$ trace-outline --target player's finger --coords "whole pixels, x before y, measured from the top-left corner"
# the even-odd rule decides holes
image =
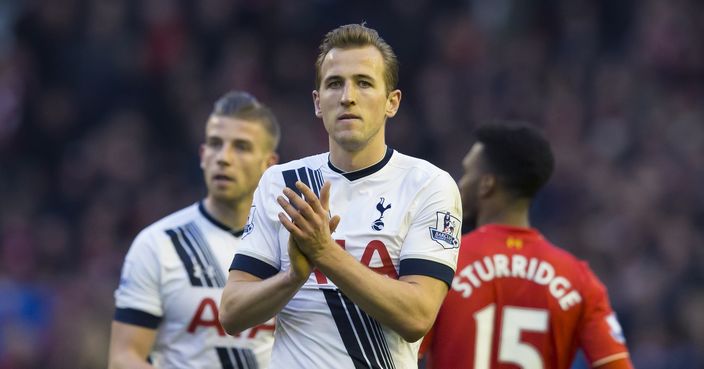
[[[322,207],[318,198],[315,194],[307,185],[300,181],[296,181],[296,186],[301,192],[304,197],[306,202],[308,203],[312,210],[319,214],[324,211]]]
[[[296,225],[301,229],[301,226],[305,226],[306,222],[304,218],[296,208],[288,201],[282,196],[278,196],[277,201],[288,217],[292,223]]]
[[[300,196],[295,192],[289,188],[284,188],[283,193],[288,199],[291,204],[295,207],[300,214],[308,220],[315,222],[316,213],[309,203]],[[315,195],[309,190],[313,197]]]
[[[283,196],[278,196],[277,201],[284,211],[288,216],[293,224],[295,224],[299,230],[301,235],[310,233],[315,229],[319,228],[320,221],[310,207],[292,191],[288,190],[295,196],[294,201],[297,199],[298,204],[294,206],[291,202],[286,200]]]
[[[322,187],[320,191],[320,203],[322,207],[322,208],[326,213],[329,212],[329,203],[331,186],[330,182],[326,181]]]
[[[294,216],[298,213],[298,211],[287,199],[282,196],[277,196],[276,200],[277,202],[288,216],[293,220]]]
[[[278,217],[283,226],[287,229],[292,236],[298,236],[301,234],[301,230],[291,221],[285,213],[279,211],[278,216]]]
[[[283,189],[284,196],[288,197],[288,202],[300,213],[304,216],[308,218],[312,215],[313,211],[306,201],[294,191],[287,187]]]
[[[336,232],[335,231],[336,229],[339,224],[341,219],[339,215],[336,215],[332,217],[329,222],[330,233]]]

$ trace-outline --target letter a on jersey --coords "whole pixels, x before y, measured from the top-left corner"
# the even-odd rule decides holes
[[[459,247],[459,232],[461,231],[460,226],[461,222],[458,218],[451,215],[449,211],[444,212],[436,212],[436,223],[435,227],[429,227],[431,239],[432,239],[445,248],[450,249]]]

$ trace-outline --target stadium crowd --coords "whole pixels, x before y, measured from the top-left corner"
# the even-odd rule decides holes
[[[281,161],[326,151],[327,138],[312,110],[313,61],[320,35],[340,24],[364,21],[381,32],[398,53],[404,103],[398,115],[389,122],[389,142],[405,153],[426,159],[458,177],[474,126],[497,118],[527,121],[541,126],[552,142],[557,160],[555,176],[534,204],[533,220],[550,239],[587,261],[609,289],[610,298],[622,324],[636,368],[704,368],[704,172],[704,4],[694,0],[593,1],[429,0],[349,3],[340,1],[224,0],[41,0],[0,2],[0,368],[105,368],[110,324],[121,263],[132,239],[141,228],[170,212],[196,201],[205,194],[197,159],[203,124],[216,97],[233,88],[250,91],[274,110],[282,123]]]

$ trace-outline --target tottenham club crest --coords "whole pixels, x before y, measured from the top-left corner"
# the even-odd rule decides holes
[[[244,227],[243,231],[242,238],[243,239],[253,231],[254,227],[254,222],[253,224],[255,214],[256,212],[256,206],[252,204],[250,211],[246,224]]]
[[[391,204],[385,205],[384,206],[385,198],[381,196],[380,201],[376,206],[376,210],[380,212],[380,217],[374,221],[373,222],[371,228],[376,231],[381,231],[384,227],[384,223],[382,220],[384,214],[387,210],[391,208]]]
[[[436,212],[436,227],[429,227],[430,234],[431,238],[446,249],[450,249],[459,247],[459,241],[460,225],[461,223],[459,219],[451,215],[450,212]]]

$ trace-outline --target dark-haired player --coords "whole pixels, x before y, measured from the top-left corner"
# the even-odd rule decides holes
[[[432,335],[426,339],[426,345],[430,342],[428,363],[432,369],[478,368],[514,369],[569,368],[579,347],[583,350],[593,368],[632,368],[621,329],[609,303],[606,290],[586,264],[548,242],[529,222],[529,207],[535,194],[549,178],[553,169],[553,158],[549,143],[537,130],[527,125],[494,124],[481,127],[476,131],[476,142],[463,160],[464,174],[460,182],[465,223],[476,224],[476,230],[463,236],[456,274],[452,286],[437,318]]]
[[[146,228],[135,239],[125,259],[119,288],[115,291],[116,309],[111,332],[109,368],[267,368],[273,340],[273,322],[268,322],[240,333],[235,337],[227,335],[218,320],[218,306],[226,280],[226,272],[241,239],[257,183],[265,169],[277,162],[278,157],[275,152],[280,136],[278,123],[272,112],[247,92],[230,92],[217,101],[205,127],[205,141],[200,148],[200,161],[208,193],[204,200],[169,215]]]

